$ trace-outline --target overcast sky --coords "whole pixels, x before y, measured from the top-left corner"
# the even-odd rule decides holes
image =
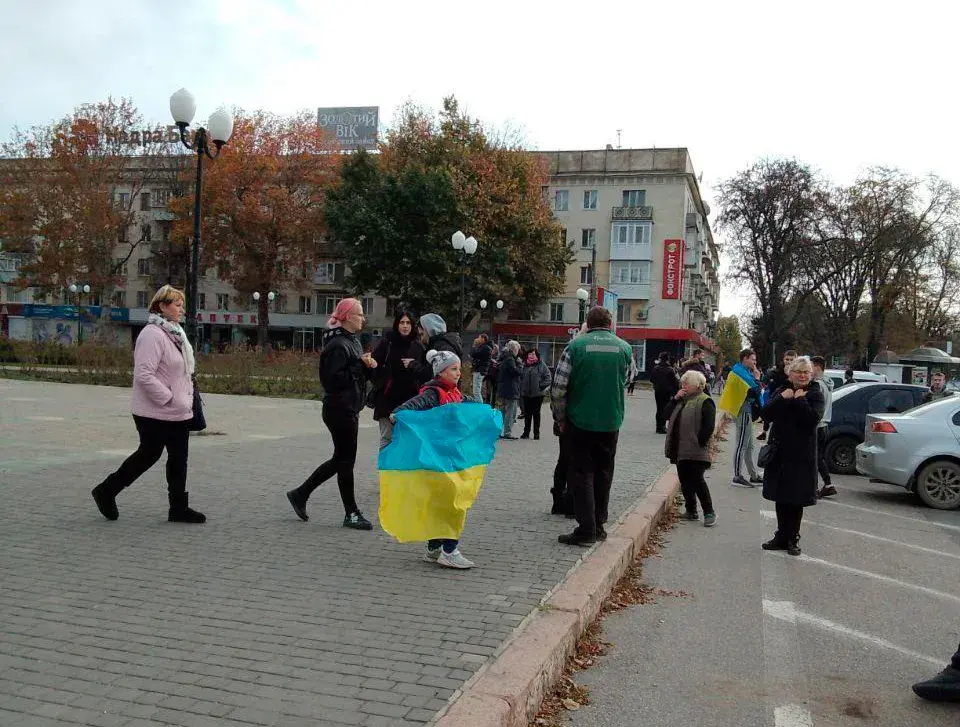
[[[619,128],[623,147],[688,146],[710,201],[711,185],[765,156],[793,156],[814,166],[838,182],[847,182],[871,164],[895,165],[917,174],[935,172],[960,185],[958,128],[957,35],[960,4],[951,0],[790,2],[732,0],[547,2],[524,0],[330,2],[323,0],[192,0],[176,3],[130,0],[7,0],[0,24],[0,135],[6,139],[14,126],[29,127],[66,114],[76,105],[111,95],[132,97],[148,122],[169,124],[168,95],[183,85],[196,94],[201,118],[222,104],[282,113],[321,106],[377,105],[388,124],[397,106],[408,99],[437,108],[444,95],[454,93],[469,112],[494,126],[520,128],[530,146],[543,149],[588,149],[616,143]],[[720,304],[725,313],[741,311],[743,299],[726,289]]]

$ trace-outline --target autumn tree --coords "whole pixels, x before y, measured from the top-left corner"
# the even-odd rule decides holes
[[[266,346],[269,321],[268,291],[289,288],[306,289],[314,280],[314,263],[324,244],[323,202],[325,191],[333,179],[338,156],[335,142],[318,126],[314,114],[306,111],[287,117],[260,111],[249,113],[234,111],[234,131],[229,143],[222,150],[216,162],[206,167],[203,183],[201,269],[215,267],[220,278],[230,283],[242,300],[249,301],[254,291],[262,292],[258,305],[258,344]],[[192,235],[192,200],[185,198],[173,204],[178,217],[173,234],[187,243]]]
[[[717,320],[716,329],[716,342],[719,349],[719,365],[724,366],[739,363],[739,353],[742,349],[742,337],[738,318],[734,315],[729,316],[722,316]]]
[[[548,183],[548,170],[540,158],[508,140],[491,138],[481,124],[461,111],[455,99],[447,98],[438,117],[410,104],[402,110],[398,124],[386,134],[377,156],[360,154],[345,159],[339,183],[329,193],[325,212],[332,242],[349,266],[348,284],[356,291],[376,290],[388,298],[403,299],[421,310],[436,309],[455,321],[458,308],[460,260],[450,244],[450,235],[458,229],[477,238],[479,247],[468,263],[466,283],[467,320],[478,313],[476,305],[481,297],[499,297],[509,301],[513,309],[530,313],[564,288],[561,272],[573,257],[540,192]]]
[[[27,258],[17,284],[63,297],[63,289],[73,281],[88,283],[104,300],[125,279],[121,272],[137,250],[149,240],[148,223],[151,213],[134,204],[142,191],[158,186],[173,186],[184,166],[184,159],[168,141],[166,130],[147,128],[131,99],[108,100],[79,106],[69,116],[48,125],[15,131],[11,139],[0,147],[0,236],[5,239],[5,250],[22,253]]]

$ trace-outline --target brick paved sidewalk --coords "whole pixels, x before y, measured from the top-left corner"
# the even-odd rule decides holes
[[[571,522],[548,514],[557,443],[547,426],[542,441],[503,442],[467,524],[462,547],[478,568],[461,573],[421,562],[422,544],[398,544],[377,528],[372,534],[342,529],[342,508],[333,481],[317,491],[309,504],[310,523],[298,521],[283,496],[332,451],[316,402],[209,395],[206,413],[211,429],[224,434],[192,438],[189,485],[191,504],[209,516],[202,527],[167,523],[163,469],[160,464],[119,497],[120,520],[108,523],[97,512],[88,491],[136,447],[136,435],[128,413],[129,392],[121,389],[0,380],[0,583],[0,725],[284,725],[413,725],[428,722],[576,563],[583,551],[557,545],[556,538]],[[610,514],[617,517],[642,494],[663,468],[662,439],[652,433],[652,397],[645,391],[629,399]],[[378,500],[375,467],[378,430],[366,411],[362,416],[357,484],[360,507],[375,521]]]

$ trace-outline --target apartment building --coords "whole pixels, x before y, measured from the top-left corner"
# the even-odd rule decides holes
[[[529,347],[537,347],[547,361],[555,361],[582,319],[577,289],[589,291],[591,302],[616,306],[617,334],[633,346],[640,371],[649,371],[657,356],[664,350],[678,357],[688,356],[695,347],[715,351],[712,337],[718,312],[719,290],[719,254],[707,219],[711,211],[702,198],[688,149],[608,149],[600,150],[541,152],[550,169],[550,184],[542,190],[576,258],[567,271],[564,294],[547,302],[530,321],[498,320],[493,329],[499,339],[514,338]]]

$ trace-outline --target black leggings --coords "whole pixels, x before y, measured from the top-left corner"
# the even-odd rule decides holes
[[[348,515],[358,510],[355,498],[354,469],[357,452],[359,414],[345,410],[332,408],[324,404],[322,412],[322,419],[330,432],[335,450],[330,459],[319,466],[298,489],[305,500],[324,482],[336,475],[342,503]]]
[[[541,410],[543,402],[543,396],[533,397],[524,396],[522,400],[524,404],[525,421],[523,434],[529,436],[532,424],[535,435],[539,437],[541,424]]]
[[[703,474],[710,465],[706,462],[687,460],[678,460],[677,465],[677,471],[685,504],[685,508],[688,513],[697,513],[697,499],[705,514],[713,514],[714,510],[711,496]]]
[[[791,540],[799,538],[800,534],[800,530],[803,514],[803,507],[798,505],[792,505],[777,503],[775,507],[776,511],[778,527],[777,533],[782,539]]]
[[[165,449],[167,450],[166,475],[169,494],[174,495],[185,493],[186,486],[189,436],[187,421],[167,421],[133,415],[133,417],[140,439],[139,448],[124,461],[118,470],[108,476],[103,484],[105,490],[114,495],[129,486],[157,462]]]
[[[828,464],[826,458],[826,441],[827,427],[817,427],[817,461],[819,473],[825,487],[831,485],[831,476]]]

